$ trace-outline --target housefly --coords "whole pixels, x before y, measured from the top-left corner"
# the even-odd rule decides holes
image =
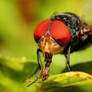
[[[71,70],[70,65],[70,53],[80,49],[81,48],[86,44],[87,44],[87,43],[92,41],[91,38],[92,40],[92,27],[85,22],[83,21],[82,20],[80,17],[73,13],[70,13],[66,12],[68,13],[57,14],[41,22],[36,28],[34,32],[34,38],[36,42],[37,43],[39,48],[37,50],[37,58],[40,70],[40,71],[37,77],[33,82],[28,85],[29,86],[36,82],[40,76],[42,72],[42,79],[43,81],[47,79],[49,76],[49,74],[48,74],[52,60],[52,56],[55,54],[61,53],[65,55],[67,64],[67,67],[69,71]],[[44,59],[45,63],[44,67],[43,69],[40,57],[40,52],[42,52],[44,54],[45,60]]]

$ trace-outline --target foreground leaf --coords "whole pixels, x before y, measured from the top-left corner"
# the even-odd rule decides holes
[[[51,76],[45,81],[41,83],[40,87],[39,92],[41,91],[42,92],[53,92],[54,89],[54,92],[59,92],[61,90],[63,91],[64,87],[65,88],[71,89],[72,86],[73,88],[72,87],[72,91],[74,87],[74,89],[77,89],[76,87],[80,88],[83,87],[92,86],[92,76],[86,73],[82,72],[69,72],[61,74]],[[56,90],[60,89],[59,91]],[[74,91],[77,92],[76,90]],[[87,91],[82,91],[85,92]],[[79,92],[81,92],[80,90]],[[92,91],[92,88],[91,89]]]

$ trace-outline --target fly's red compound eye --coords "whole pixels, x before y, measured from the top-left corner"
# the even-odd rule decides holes
[[[51,22],[51,20],[49,19],[42,21],[37,27],[34,32],[34,38],[36,42],[38,42],[44,34],[48,31],[49,25]]]
[[[67,45],[65,44],[69,43],[71,35],[70,36],[70,32],[67,26],[62,22],[58,20],[54,20],[50,27],[50,34],[55,41],[60,45],[62,46],[63,45]]]

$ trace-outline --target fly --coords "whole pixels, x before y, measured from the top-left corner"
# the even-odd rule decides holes
[[[48,19],[41,22],[37,27],[34,32],[34,38],[36,42],[37,43],[39,48],[37,50],[37,59],[40,70],[40,71],[37,77],[33,82],[28,85],[28,87],[37,81],[41,74],[42,72],[42,79],[43,81],[47,79],[49,76],[49,74],[48,74],[52,60],[52,56],[55,54],[61,53],[65,55],[66,59],[67,65],[68,70],[71,71],[70,64],[70,53],[80,49],[81,48],[86,44],[89,42],[92,42],[92,27],[80,19],[76,14],[70,13],[62,13],[64,14],[59,14],[55,15]],[[41,51],[44,55],[45,59],[45,64],[44,68],[43,68],[40,57],[40,53]]]

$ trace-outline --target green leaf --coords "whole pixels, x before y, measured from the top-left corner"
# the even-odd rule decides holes
[[[66,73],[59,74],[57,75],[53,75],[49,77],[46,81],[40,83],[39,90],[39,92],[41,91],[42,92],[46,92],[44,91],[49,92],[53,92],[54,89],[54,92],[58,92],[60,91],[56,91],[59,89],[63,91],[64,91],[64,88],[72,89],[70,88],[73,87],[75,88],[73,89],[77,89],[78,86],[81,90],[83,90],[82,87],[88,87],[92,86],[92,75],[86,74],[88,73],[80,72],[68,72]],[[74,91],[77,92],[76,90]],[[92,88],[91,89],[92,91]],[[46,91],[47,90],[49,91]]]
[[[34,62],[34,61],[26,59],[25,57],[19,58],[12,57],[6,56],[0,56],[0,92],[35,92],[36,88],[35,85],[32,85],[29,89],[25,86],[24,81],[27,77],[32,76],[32,75],[37,68],[37,64],[35,63]]]

